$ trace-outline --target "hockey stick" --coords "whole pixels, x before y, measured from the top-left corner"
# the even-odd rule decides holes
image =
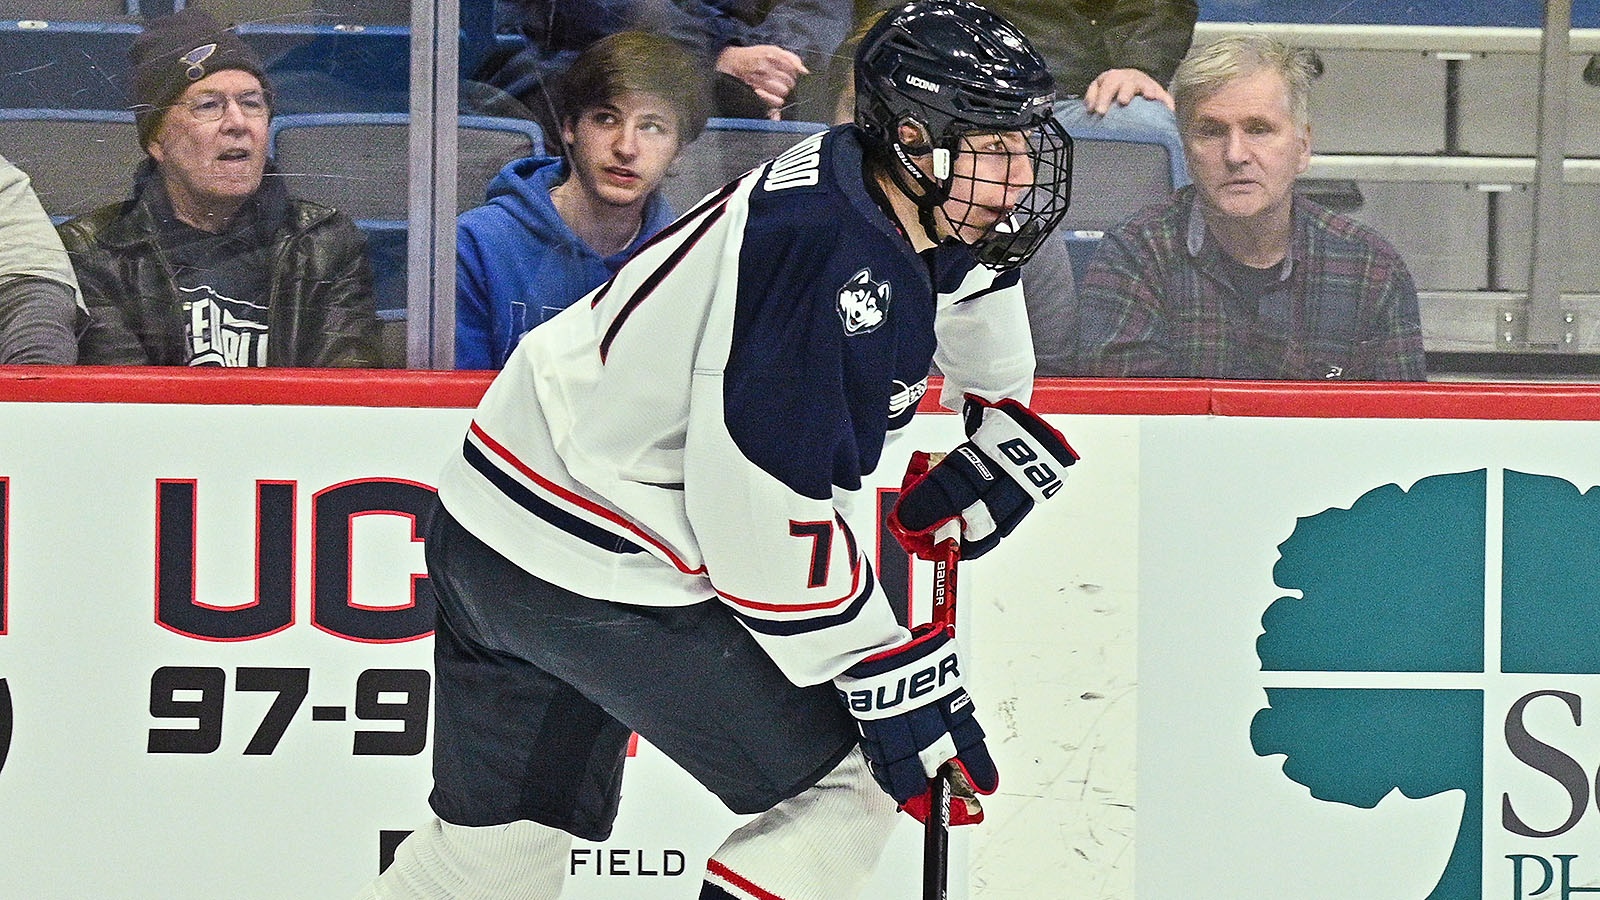
[[[947,900],[950,810],[952,783],[962,778],[958,767],[947,761],[929,781],[929,807],[925,823],[923,873],[923,900]],[[933,561],[931,622],[941,626],[954,626],[957,579],[957,564],[960,553],[960,521],[955,519],[937,531],[937,555]]]

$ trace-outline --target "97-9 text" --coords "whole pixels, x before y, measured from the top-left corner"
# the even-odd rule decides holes
[[[154,754],[210,754],[221,748],[228,675],[221,667],[162,666],[151,675],[149,712],[153,718],[189,720],[192,728],[151,727],[148,733],[147,752]],[[362,670],[356,681],[353,708],[355,718],[369,722],[400,722],[399,729],[354,731],[352,755],[400,756],[421,754],[427,743],[431,675],[424,669],[374,669]],[[242,755],[272,755],[310,693],[310,668],[238,667],[234,675],[234,692],[272,693],[271,703],[256,725]],[[345,721],[350,707],[312,705],[310,718],[314,722]]]

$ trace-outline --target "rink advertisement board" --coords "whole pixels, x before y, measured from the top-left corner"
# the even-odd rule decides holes
[[[1140,427],[1137,897],[1284,897],[1306,900],[1568,899],[1600,893],[1600,493],[1600,426],[1593,422],[1152,418]]]
[[[1600,894],[1600,606],[1600,392],[1573,387],[1249,385],[1191,382],[1061,382],[1041,386],[1038,402],[1083,456],[1062,493],[989,557],[963,568],[963,632],[974,667],[973,690],[1003,777],[987,823],[961,834],[952,897],[1295,898],[1426,900],[1561,898]],[[457,448],[484,378],[466,375],[282,373],[227,379],[195,374],[9,371],[0,387],[0,898],[276,900],[349,897],[407,831],[425,821],[431,702],[430,597],[416,528],[443,460]],[[565,899],[693,900],[705,858],[739,820],[642,741],[628,763],[622,812],[611,841],[575,845]],[[918,897],[919,835],[907,819],[866,897]],[[955,416],[921,416],[886,458],[874,488],[893,489],[909,450],[949,447],[960,435]],[[926,583],[915,569],[905,576],[913,602]],[[855,530],[874,534],[868,501]]]
[[[401,838],[428,818],[433,606],[418,533],[439,471],[461,444],[471,408],[336,405],[347,387],[314,379],[307,385],[285,384],[269,406],[228,403],[226,390],[206,403],[0,402],[0,545],[5,551],[0,609],[0,897],[4,900],[292,900],[348,897],[373,876]],[[695,898],[707,856],[740,821],[648,743],[640,741],[627,762],[624,808],[609,841],[575,843],[564,899]],[[919,834],[908,818],[875,887],[878,897],[914,896],[919,876]],[[960,431],[954,416],[928,416],[916,426],[918,441],[950,445]],[[320,405],[286,405],[296,391],[323,395]],[[429,404],[441,398],[413,387],[408,395]],[[402,395],[364,397],[374,403],[407,403]],[[896,487],[905,455],[886,468]],[[474,402],[486,379],[478,378],[463,400]]]

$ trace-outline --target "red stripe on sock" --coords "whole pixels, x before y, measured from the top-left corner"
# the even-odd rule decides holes
[[[707,861],[707,871],[727,881],[734,886],[747,893],[758,900],[784,900],[780,896],[758,886],[729,869],[715,859]]]

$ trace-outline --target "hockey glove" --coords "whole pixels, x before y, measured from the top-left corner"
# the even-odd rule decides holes
[[[875,780],[902,808],[924,821],[929,809],[928,781],[947,760],[960,768],[961,774],[977,793],[991,794],[998,788],[998,771],[984,743],[984,732],[975,719],[972,700],[964,688],[951,628],[927,625],[916,630],[912,642],[865,659],[833,680],[842,699],[857,721],[863,751]],[[981,808],[972,814],[967,803],[953,796],[951,825],[981,822]]]
[[[1025,406],[1011,399],[992,404],[968,393],[963,414],[969,439],[930,468],[927,453],[915,453],[902,485],[900,496],[886,524],[909,553],[925,559],[935,558],[935,531],[943,524],[959,516],[962,526],[961,559],[972,559],[984,554],[1015,528],[1037,502],[1053,497],[1061,488],[1068,467],[1077,462],[1078,456],[1058,432]]]

